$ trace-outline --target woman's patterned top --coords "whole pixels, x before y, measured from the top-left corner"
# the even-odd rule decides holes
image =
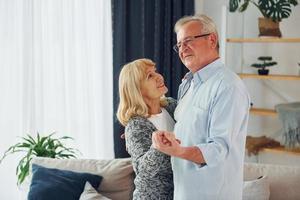
[[[152,143],[152,133],[157,130],[153,124],[148,120],[144,117],[136,116],[130,120],[125,128],[125,135],[127,151],[131,155],[133,166],[136,176],[134,181],[135,187],[133,195],[133,200],[169,200],[173,199],[173,175],[169,156],[151,147]],[[168,104],[165,108],[168,112],[172,118],[174,118],[173,114],[176,107],[176,100],[171,98],[167,98]]]

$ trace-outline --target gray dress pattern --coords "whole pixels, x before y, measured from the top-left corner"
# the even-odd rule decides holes
[[[127,151],[131,156],[133,166],[136,176],[134,181],[135,187],[133,195],[134,200],[173,200],[173,175],[169,156],[151,147],[152,143],[152,133],[157,130],[155,126],[146,118],[138,116],[131,118],[130,120],[125,128],[125,135]],[[174,118],[173,114],[176,107],[176,100],[168,97],[168,104],[165,108],[168,112],[172,118]]]

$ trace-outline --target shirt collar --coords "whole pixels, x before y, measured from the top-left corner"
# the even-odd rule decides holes
[[[217,59],[211,63],[207,65],[201,69],[199,70],[195,73],[194,74],[190,73],[193,78],[195,85],[197,85],[199,83],[204,82],[210,78],[213,74],[215,74],[218,69],[223,66],[223,65],[220,58]]]
[[[183,79],[183,82],[185,80],[189,82],[190,81],[193,79],[193,73],[191,72],[187,72],[189,73],[186,73]]]

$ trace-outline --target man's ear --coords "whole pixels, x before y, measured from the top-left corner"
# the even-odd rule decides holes
[[[218,44],[218,38],[216,34],[217,33],[212,33],[209,35],[209,39],[211,46],[212,49],[216,49]]]

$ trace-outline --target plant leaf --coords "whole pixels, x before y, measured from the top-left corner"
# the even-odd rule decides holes
[[[21,152],[26,153],[20,160],[17,165],[16,169],[16,173],[18,178],[18,184],[21,184],[29,173],[29,169],[30,163],[33,157],[38,156],[42,157],[61,158],[76,158],[76,153],[80,153],[77,149],[71,148],[66,147],[62,142],[64,140],[73,140],[73,138],[68,136],[64,136],[57,139],[52,137],[56,133],[54,132],[46,136],[41,136],[37,131],[36,139],[29,135],[28,133],[26,137],[20,137],[22,141],[15,144],[9,147],[5,152],[0,161],[0,164],[7,155],[16,153]]]
[[[239,9],[239,12],[244,12],[247,8],[249,4],[249,1],[245,1],[241,6]]]
[[[27,134],[27,137],[34,143],[32,144],[36,144],[36,141],[35,140],[31,135]]]
[[[30,164],[31,159],[28,159],[22,167],[19,174],[18,175],[18,184],[21,184],[25,179],[27,175],[28,177]]]
[[[26,141],[30,144],[34,145],[35,143],[35,141],[30,139],[30,138],[21,137],[22,139]]]
[[[231,12],[235,12],[239,6],[239,4],[241,0],[230,0],[229,3],[229,11]]]
[[[298,5],[298,1],[296,0],[287,0],[294,6]]]
[[[273,59],[272,58],[271,56],[261,56],[257,58],[259,59],[258,60],[264,61],[267,60],[269,61]]]
[[[259,0],[258,3],[258,4],[261,9],[266,15],[266,16],[274,21],[276,21],[280,22],[282,19],[287,18],[290,16],[291,12],[291,5],[294,5],[288,0]],[[293,3],[295,3],[294,1]]]

